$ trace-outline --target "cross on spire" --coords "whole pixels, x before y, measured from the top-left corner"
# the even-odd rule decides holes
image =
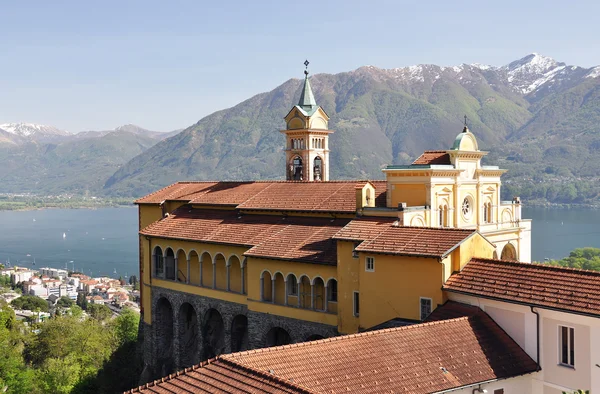
[[[306,76],[307,74],[308,76],[308,65],[311,63],[307,60],[305,60],[304,64],[306,68],[304,72]]]
[[[468,131],[467,122],[467,118],[468,120],[466,113],[464,116],[464,125],[463,132],[467,132]]]

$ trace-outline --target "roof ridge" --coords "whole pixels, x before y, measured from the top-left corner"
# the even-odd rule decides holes
[[[474,257],[469,261],[479,261],[489,263],[504,264],[513,265],[521,267],[534,267],[546,270],[556,271],[560,271],[578,273],[590,275],[595,276],[600,276],[600,272],[599,271],[576,268],[569,267],[555,266],[544,263],[536,262],[528,263],[517,261],[484,258]]]
[[[296,343],[265,348],[260,348],[222,355],[222,357],[230,359],[235,357],[257,353],[270,352],[286,348],[290,348],[312,346],[321,343],[328,342],[341,341],[354,338],[385,334],[386,333],[420,328],[440,324],[447,324],[458,321],[470,319],[473,316],[464,316],[456,318],[429,322],[425,322],[411,325],[382,329],[378,330],[361,332],[352,334],[342,335],[312,341]]]

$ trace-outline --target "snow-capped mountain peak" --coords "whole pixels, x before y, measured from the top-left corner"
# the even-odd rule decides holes
[[[71,134],[69,133],[51,126],[29,123],[6,123],[4,124],[0,124],[0,129],[8,132],[22,137],[53,136],[68,136]]]
[[[568,78],[571,73],[578,70],[575,68],[568,68],[564,63],[558,62],[552,58],[535,53],[533,53],[502,67],[506,70],[508,82],[515,88],[524,94],[532,93],[548,82],[554,80],[559,76]]]
[[[599,66],[592,68],[588,74],[587,73],[586,78],[595,78],[600,77],[600,66]]]

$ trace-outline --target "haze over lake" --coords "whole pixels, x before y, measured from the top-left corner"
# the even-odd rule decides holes
[[[96,276],[105,275],[114,277],[138,274],[138,216],[136,207],[121,208],[85,209],[52,209],[25,211],[0,211],[0,263],[10,260],[11,264],[32,267],[35,259],[35,268],[47,266],[74,269]],[[532,243],[532,258],[536,261],[542,261],[546,258],[555,259],[564,257],[574,248],[588,246],[600,247],[600,211],[583,209],[561,209],[527,208],[523,210],[523,218],[533,218]]]

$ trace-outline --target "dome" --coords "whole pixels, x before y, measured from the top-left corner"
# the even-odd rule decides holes
[[[465,126],[462,132],[456,136],[452,149],[452,150],[473,151],[479,151],[477,141],[473,133],[469,131],[468,127]]]

